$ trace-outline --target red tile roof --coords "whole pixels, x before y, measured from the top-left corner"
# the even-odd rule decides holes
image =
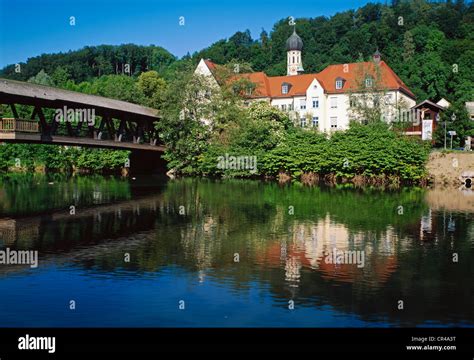
[[[380,61],[379,68],[379,74],[377,74],[376,66],[374,62],[366,62],[345,64],[331,65],[328,66],[317,75],[322,79],[326,86],[325,89],[328,93],[343,93],[357,90],[361,85],[359,80],[367,75],[372,76],[375,80],[375,84],[380,78],[380,87],[387,90],[399,90],[404,92],[411,97],[415,99],[415,96],[403,82],[395,73],[384,61]],[[346,81],[342,89],[336,89],[336,78],[340,77]]]
[[[287,97],[300,96],[298,95],[304,96],[307,90],[311,83],[315,78],[320,81],[318,74],[301,74],[303,75],[283,76],[269,77],[270,87],[270,91],[271,97],[278,98],[278,97],[283,98]],[[284,82],[290,84],[288,94],[282,94],[281,87]],[[325,89],[323,84],[321,82],[321,86]]]
[[[204,61],[206,65],[213,74],[215,70],[217,66],[217,65],[208,59],[204,60]]]
[[[239,79],[245,79],[251,82],[256,85],[256,86],[252,93],[252,98],[269,97],[270,89],[269,81],[272,77],[268,77],[265,73],[261,72],[255,72],[253,73],[247,73],[241,74],[231,78],[230,81],[233,81]]]
[[[328,66],[319,73],[288,76],[277,76],[271,77],[262,72],[248,73],[237,75],[237,77],[245,78],[256,84],[252,97],[255,98],[265,97],[278,98],[284,98],[296,96],[304,96],[313,79],[317,79],[326,93],[334,94],[339,93],[346,93],[352,91],[356,91],[360,86],[357,79],[369,75],[373,76],[376,86],[379,78],[381,83],[379,86],[386,90],[400,90],[412,98],[416,97],[403,82],[385,62],[381,61],[379,65],[380,75],[377,74],[374,62],[367,62],[331,65]],[[209,60],[204,61],[213,74],[218,65]],[[341,77],[344,81],[342,89],[336,89],[336,79]],[[287,94],[282,94],[281,89],[283,83],[290,84],[289,90]]]

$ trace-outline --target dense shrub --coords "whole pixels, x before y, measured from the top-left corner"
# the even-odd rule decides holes
[[[32,144],[4,144],[0,146],[0,170],[32,171],[39,168],[48,171],[63,171],[68,172],[74,168],[94,172],[108,172],[117,170],[124,166],[129,155],[129,151],[68,147],[54,145]]]
[[[258,174],[268,176],[275,176],[281,172],[287,173],[294,178],[298,178],[304,173],[315,173],[321,175],[333,174],[337,177],[350,179],[358,175],[369,178],[379,176],[392,176],[404,181],[420,181],[425,175],[425,163],[428,157],[430,147],[419,140],[400,135],[390,130],[387,124],[379,123],[364,125],[352,123],[347,131],[336,132],[329,137],[324,134],[297,128],[289,128],[278,141],[268,141],[272,138],[267,123],[263,121],[257,126],[252,125],[240,129],[230,146],[226,147],[217,145],[210,146],[207,152],[202,155],[201,168],[206,175],[220,176],[224,173],[227,175],[243,177],[254,176],[247,171],[222,172],[213,166],[217,161],[217,157],[227,153],[235,155],[243,155],[256,156],[258,160]]]

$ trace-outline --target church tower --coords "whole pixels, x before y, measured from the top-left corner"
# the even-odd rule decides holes
[[[296,33],[294,28],[293,34],[288,38],[286,42],[287,58],[287,75],[297,75],[304,71],[302,64],[302,52],[303,43],[300,37]]]

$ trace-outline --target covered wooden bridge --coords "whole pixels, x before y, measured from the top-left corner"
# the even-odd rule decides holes
[[[0,142],[49,143],[64,145],[97,147],[136,150],[151,152],[164,152],[164,146],[160,144],[155,125],[160,119],[157,110],[131,103],[103,97],[75,92],[47,86],[4,79],[0,79],[0,104],[9,105],[14,117],[0,118]],[[31,105],[31,115],[20,117],[17,105]]]

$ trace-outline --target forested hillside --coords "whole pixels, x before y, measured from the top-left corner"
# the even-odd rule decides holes
[[[300,18],[295,19],[297,32],[304,41],[303,62],[306,72],[318,72],[329,64],[351,62],[369,58],[378,46],[384,59],[415,93],[419,100],[427,98],[436,100],[443,97],[453,102],[472,100],[474,96],[474,5],[465,1],[429,2],[422,0],[405,1],[399,0],[387,5],[370,3],[356,10],[349,10],[330,17]],[[196,63],[202,56],[221,64],[235,61],[248,63],[254,71],[264,71],[270,75],[281,75],[286,73],[286,61],[285,42],[292,30],[285,18],[276,23],[271,31],[262,30],[258,39],[253,39],[248,30],[236,33],[228,39],[219,40],[207,48],[179,60],[160,46],[139,46],[131,44],[116,46],[104,45],[56,54],[45,54],[29,59],[26,64],[21,64],[21,72],[16,74],[14,65],[7,66],[0,72],[0,76],[25,81],[36,75],[42,70],[52,78],[69,79],[78,84],[105,75],[130,75],[136,78],[142,71],[155,70],[168,81],[173,79],[177,70]]]
[[[87,46],[79,50],[53,54],[43,54],[39,56],[28,59],[26,64],[20,63],[21,72],[16,72],[14,64],[7,66],[0,72],[0,76],[12,79],[26,81],[37,74],[42,70],[48,74],[53,76],[60,69],[65,70],[71,79],[78,83],[87,80],[104,75],[119,74],[139,75],[143,71],[154,70],[162,72],[172,63],[177,59],[165,49],[155,46],[140,46],[132,44],[126,44],[118,46],[107,45],[93,46]]]
[[[335,149],[335,145],[325,140],[320,144],[313,144],[322,134],[298,134],[299,130],[288,124],[287,115],[264,107],[243,110],[235,104],[232,96],[219,102],[212,102],[205,111],[212,112],[215,118],[214,132],[205,129],[191,116],[182,121],[181,110],[201,103],[190,104],[182,96],[183,87],[192,85],[189,75],[201,58],[208,58],[219,64],[239,63],[242,70],[264,71],[270,75],[286,75],[286,54],[285,43],[292,31],[288,18],[277,22],[269,32],[263,30],[258,39],[253,39],[248,31],[237,32],[228,39],[220,40],[205,49],[179,59],[160,47],[128,44],[117,46],[104,45],[56,54],[45,54],[29,59],[25,64],[12,64],[0,71],[0,77],[33,82],[143,104],[160,110],[162,120],[158,125],[161,139],[167,146],[165,157],[170,167],[184,175],[223,175],[215,166],[216,155],[224,153],[254,154],[260,150],[259,157],[263,167],[261,175],[274,175],[278,169],[283,169],[294,178],[306,172],[352,176],[375,176],[370,163],[351,168],[349,173],[337,162],[345,157],[340,155],[333,163],[315,157],[307,164],[309,148],[317,154],[326,146]],[[429,99],[436,101],[443,97],[453,104],[443,115],[442,120],[449,120],[454,112],[458,119],[449,127],[458,133],[453,142],[454,147],[462,146],[465,136],[474,136],[474,128],[465,109],[465,101],[474,101],[474,5],[461,0],[436,3],[424,0],[394,1],[389,5],[368,4],[357,10],[348,10],[330,17],[295,18],[296,30],[304,41],[303,62],[306,73],[322,71],[329,64],[353,62],[370,59],[377,47],[384,59],[418,97],[418,101]],[[12,168],[18,159],[22,159],[22,168],[32,169],[45,167],[50,170],[83,169],[90,171],[119,170],[128,155],[127,151],[113,153],[108,150],[82,149],[67,152],[67,157],[58,146],[17,144],[0,147],[0,169]],[[414,162],[398,168],[385,167],[386,172],[375,175],[418,182],[423,178],[423,161],[427,154],[420,146],[394,141],[393,146],[386,152]],[[371,137],[371,132],[386,139],[393,135],[376,127],[364,130],[356,128],[330,141],[349,140],[350,147],[341,146],[341,151],[350,154],[359,152],[359,143],[350,138],[351,134]],[[20,116],[27,117],[32,111],[26,106],[17,106]],[[11,108],[0,105],[0,116],[11,117]],[[439,126],[435,137],[437,146],[442,146],[443,137]],[[379,165],[388,159],[384,154],[374,162]],[[301,153],[303,140],[308,141]],[[197,95],[202,86],[194,88]],[[375,149],[369,148],[367,154],[373,153]],[[285,149],[283,159],[279,151]]]

